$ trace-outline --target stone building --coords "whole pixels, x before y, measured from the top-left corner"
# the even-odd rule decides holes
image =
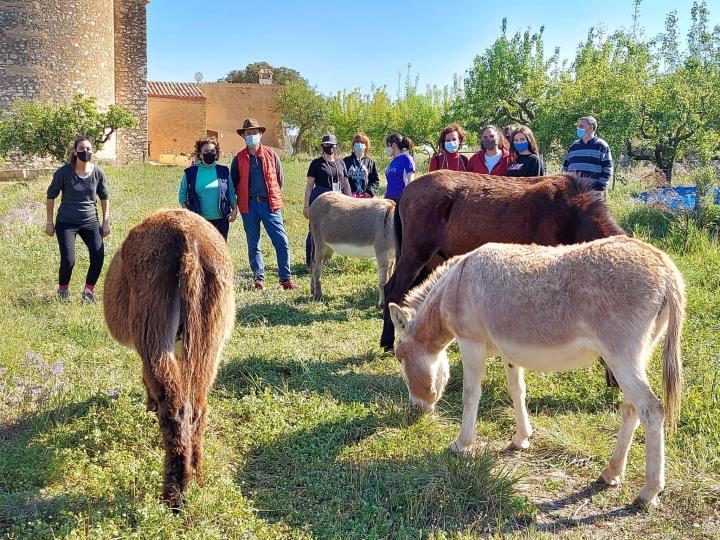
[[[194,146],[194,141],[203,136],[213,136],[217,138],[224,154],[234,154],[245,147],[244,141],[236,132],[246,117],[255,117],[268,128],[263,138],[264,144],[280,149],[284,149],[281,114],[277,109],[277,94],[282,86],[270,84],[202,83],[152,82],[148,82],[148,127],[149,155],[151,160],[160,161],[160,155],[190,154]]]
[[[138,128],[121,130],[105,146],[102,153],[104,157],[124,162],[144,159],[147,155],[147,21],[146,8],[149,0],[0,0],[0,108],[7,108],[16,98],[39,99],[54,102],[68,101],[78,94],[95,96],[100,107],[115,104],[128,107],[139,120]],[[78,25],[73,22],[77,13],[90,15],[86,24]]]

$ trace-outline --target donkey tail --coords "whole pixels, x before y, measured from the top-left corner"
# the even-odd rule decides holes
[[[669,315],[668,326],[662,354],[662,380],[664,399],[664,406],[668,430],[671,434],[675,432],[679,416],[682,386],[682,368],[680,342],[685,310],[684,284],[680,274],[668,256],[669,266],[666,276],[666,285],[665,300]]]
[[[181,254],[179,273],[180,312],[181,326],[182,352],[183,362],[189,371],[195,363],[203,360],[205,338],[203,334],[203,309],[202,304],[205,281],[205,273],[200,258],[197,240],[190,240]],[[187,373],[188,384],[192,379],[191,374]]]

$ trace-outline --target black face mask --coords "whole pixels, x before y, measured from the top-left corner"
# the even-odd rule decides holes
[[[90,151],[77,151],[76,154],[77,159],[78,159],[83,162],[89,162],[94,154]]]
[[[335,146],[323,146],[323,152],[326,154],[330,155],[334,154],[335,150]]]
[[[492,149],[496,148],[498,143],[496,139],[482,139],[482,144],[485,149]]]
[[[207,152],[202,154],[203,162],[209,165],[212,164],[216,161],[217,157],[216,153],[212,152]]]

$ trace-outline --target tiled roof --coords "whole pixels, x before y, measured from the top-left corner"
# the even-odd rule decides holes
[[[169,97],[200,100],[205,99],[199,84],[193,83],[171,82],[160,82],[148,81],[148,97]]]

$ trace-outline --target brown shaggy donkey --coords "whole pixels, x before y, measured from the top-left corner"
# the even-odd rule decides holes
[[[381,346],[386,350],[393,350],[394,331],[387,306],[392,302],[399,303],[417,280],[426,265],[430,271],[440,261],[466,253],[488,242],[551,245],[578,243],[625,233],[612,219],[600,192],[591,190],[592,181],[564,174],[533,178],[510,178],[444,170],[440,170],[422,176],[407,186],[395,211],[396,247],[396,264],[394,273],[386,285],[384,319]]]
[[[206,395],[215,378],[222,348],[232,329],[235,311],[232,264],[223,237],[204,219],[188,210],[159,210],[133,227],[109,266],[104,288],[104,314],[110,333],[119,343],[135,349],[143,360],[143,379],[147,392],[147,409],[156,411],[162,434],[165,453],[163,499],[173,508],[179,507],[181,495],[192,477],[192,468],[202,477],[203,440],[207,414]]]

